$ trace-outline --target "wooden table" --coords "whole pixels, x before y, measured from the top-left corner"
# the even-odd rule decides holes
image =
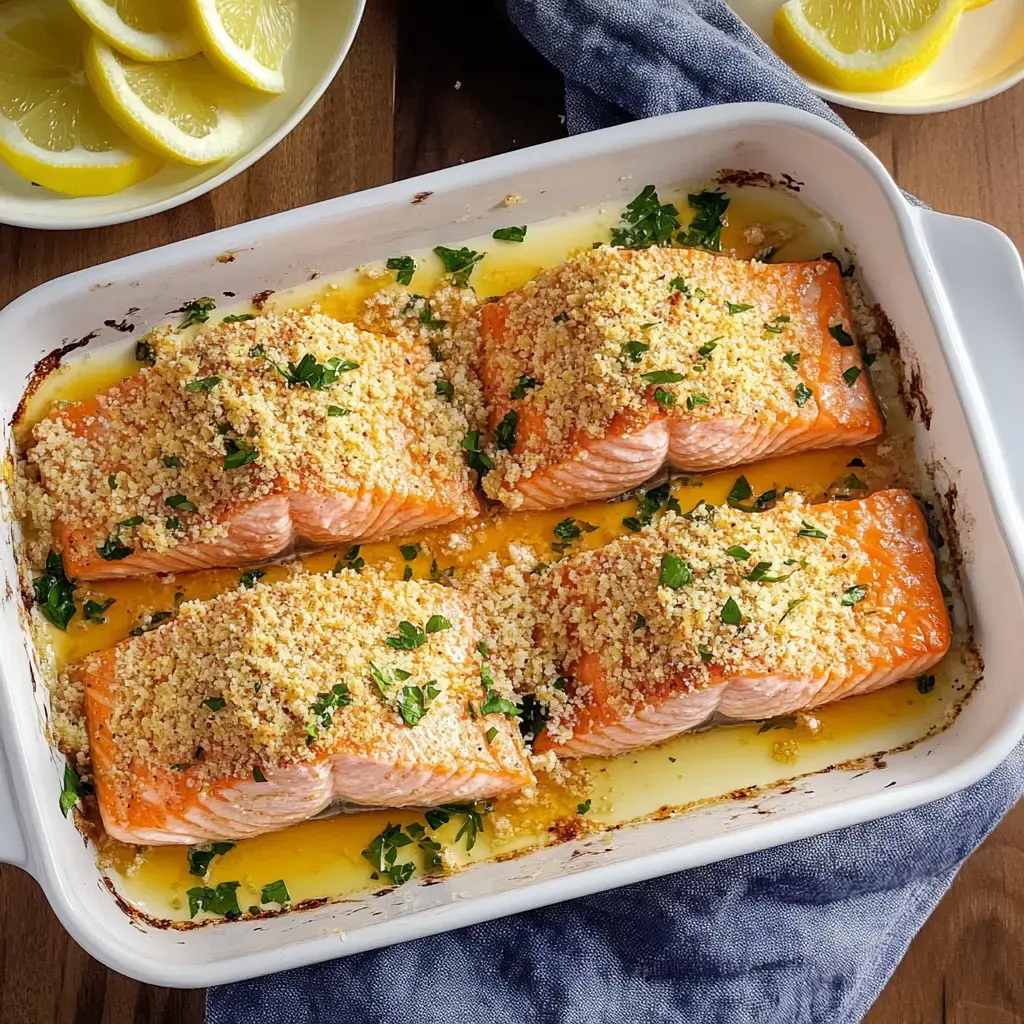
[[[563,134],[561,79],[485,4],[400,4],[399,0],[373,0],[350,56],[337,80],[304,123],[256,166],[220,189],[179,209],[137,223],[99,230],[55,234],[0,227],[0,306],[35,285],[69,271],[252,218],[449,165],[556,138]],[[1024,1018],[1024,804],[1011,814],[973,857],[919,936],[866,1021],[870,1024],[1009,1024]],[[96,964],[64,934],[32,879],[15,869],[0,869],[0,1020],[6,1024],[201,1024],[203,993],[162,990],[132,982]],[[900,184],[938,209],[991,221],[1024,245],[1024,176],[1018,155],[1024,150],[1024,89],[1019,88],[974,108],[928,117],[899,118],[844,111],[850,125],[894,173]]]

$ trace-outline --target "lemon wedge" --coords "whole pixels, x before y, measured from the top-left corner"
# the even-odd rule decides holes
[[[162,0],[70,0],[71,5],[96,33],[121,52],[139,61],[160,61],[180,59],[194,55],[200,50],[200,43],[190,27],[187,12],[181,3]]]
[[[134,144],[100,107],[86,82],[82,64],[82,47],[87,30],[63,0],[29,1],[0,7],[0,157],[25,179],[59,193],[76,196],[104,195],[119,191],[151,175],[160,161]]]
[[[86,45],[85,66],[88,80],[105,110],[136,142],[168,159],[198,165],[217,161],[235,154],[242,145],[243,122],[231,88],[202,55],[176,61],[153,63],[137,62],[116,52],[94,34]]]
[[[249,87],[271,93],[282,93],[286,87],[283,71],[284,59],[292,40],[296,15],[296,0],[187,0],[192,12],[194,26],[206,55],[226,73]]]
[[[869,91],[893,89],[920,75],[937,58],[952,37],[964,6],[963,0],[788,0],[776,13],[774,23],[775,46],[782,57],[798,71],[829,86],[848,91]]]

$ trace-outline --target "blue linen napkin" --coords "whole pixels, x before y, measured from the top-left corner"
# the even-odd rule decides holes
[[[764,851],[485,924],[209,991],[207,1024],[631,1024],[851,1024],[861,1019],[962,863],[1024,791],[1024,745],[990,776],[961,793],[905,813]],[[725,102],[760,100],[788,103],[842,124],[720,0],[507,0],[511,17],[529,41],[566,75],[567,124],[571,132],[587,131],[630,119]]]

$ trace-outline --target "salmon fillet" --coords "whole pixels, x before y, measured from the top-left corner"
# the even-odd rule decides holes
[[[486,493],[511,507],[550,508],[614,496],[646,482],[666,464],[685,471],[709,471],[808,449],[869,442],[882,434],[883,422],[852,334],[852,320],[838,267],[828,260],[771,265],[692,249],[662,248],[631,250],[604,246],[581,254],[481,310],[482,373],[494,444],[489,452],[497,467],[483,482]]]
[[[175,620],[88,658],[74,670],[82,684],[98,805],[107,832],[117,840],[148,844],[186,844],[251,836],[303,821],[337,801],[370,806],[424,806],[482,799],[533,783],[513,706],[492,682],[480,652],[471,604],[454,590],[433,583],[395,582],[347,571],[335,576],[309,575],[182,605]]]
[[[316,313],[292,313],[221,325],[185,340],[165,329],[146,342],[154,364],[86,401],[59,407],[34,428],[34,444],[27,454],[50,498],[55,518],[55,546],[62,550],[68,575],[84,579],[254,564],[282,552],[298,541],[317,546],[385,539],[479,514],[473,479],[460,446],[469,428],[464,414],[434,388],[440,370],[427,345],[367,332]]]
[[[790,495],[771,511],[756,513],[700,505],[691,520],[672,513],[637,534],[560,562],[541,586],[535,653],[561,667],[562,679],[547,691],[548,723],[533,746],[566,757],[615,754],[659,742],[698,725],[714,713],[736,720],[765,719],[867,692],[926,671],[943,657],[950,644],[950,630],[924,516],[911,493],[890,489],[859,500],[810,505]]]

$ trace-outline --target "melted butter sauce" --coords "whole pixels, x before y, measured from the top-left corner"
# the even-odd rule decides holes
[[[486,828],[470,853],[454,838],[463,820],[457,818],[434,833],[452,867],[554,842],[553,826],[574,816],[581,800],[592,801],[586,817],[591,828],[612,827],[754,786],[763,786],[910,743],[947,724],[973,677],[969,658],[954,651],[937,670],[934,690],[920,694],[914,679],[815,710],[818,729],[743,723],[683,735],[661,745],[612,758],[580,761],[570,786],[542,778],[535,800],[511,796],[496,800]],[[379,886],[361,852],[386,825],[423,821],[421,813],[390,810],[338,814],[244,841],[213,861],[205,881],[189,874],[185,847],[136,848],[99,836],[100,859],[124,899],[155,919],[188,920],[187,889],[238,880],[240,907],[258,906],[263,885],[284,878],[294,902],[350,896]],[[407,562],[395,542],[362,545],[359,555],[398,579],[409,566],[415,578],[429,578],[431,560],[457,571],[492,553],[504,556],[510,544],[526,544],[550,559],[554,524],[570,515],[596,526],[575,548],[596,548],[625,532],[621,520],[634,512],[635,501],[621,501],[548,512],[498,513],[461,527],[439,529],[400,540],[421,545],[417,558]],[[239,570],[214,570],[168,577],[96,582],[78,587],[77,602],[115,600],[101,625],[76,616],[65,633],[49,630],[59,665],[120,641],[156,611],[172,611],[181,600],[202,599],[239,585]],[[874,488],[907,481],[905,464],[898,472],[874,446],[807,453],[677,482],[672,489],[684,510],[701,501],[721,505],[741,471],[755,490],[793,488],[812,500],[824,500],[829,486],[847,476],[851,459],[863,460],[855,471]],[[607,240],[621,213],[620,207],[583,210],[530,227],[522,244],[475,237],[464,244],[488,253],[471,280],[481,298],[502,294],[596,240]],[[766,244],[778,243],[776,261],[807,259],[843,248],[835,227],[788,194],[752,187],[733,190],[722,250],[747,258]],[[137,370],[131,342],[76,358],[49,376],[29,402],[19,430],[20,437],[57,401],[79,401]],[[368,295],[394,281],[350,271],[270,296],[267,312],[319,303],[325,314],[352,320]],[[872,370],[887,412],[889,437],[910,431],[902,408],[880,379],[884,359]],[[413,253],[419,263],[410,290],[426,294],[440,282],[440,261],[426,253]],[[345,548],[297,557],[307,571],[330,572]],[[268,583],[295,571],[294,561],[264,567]],[[687,220],[686,192],[661,191],[662,201],[673,201]],[[525,221],[524,208],[511,207],[508,224]],[[218,307],[215,318],[247,307]],[[406,847],[398,860],[420,860]]]

